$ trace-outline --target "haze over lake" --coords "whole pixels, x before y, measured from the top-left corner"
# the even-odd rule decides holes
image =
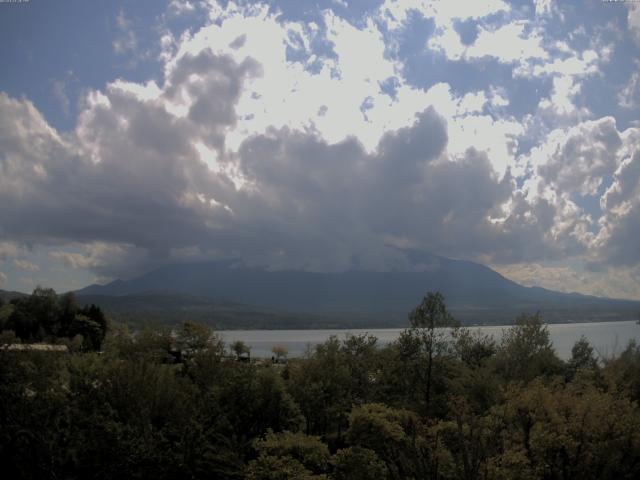
[[[251,347],[251,355],[255,357],[269,357],[273,354],[271,350],[274,345],[286,346],[289,350],[289,357],[298,357],[304,355],[308,348],[319,344],[327,340],[330,336],[334,335],[341,339],[350,334],[356,335],[368,333],[378,338],[379,344],[384,345],[396,340],[403,329],[399,328],[387,329],[333,329],[311,330],[246,330],[220,331],[219,333],[228,344],[237,340],[241,340]],[[558,355],[565,360],[571,357],[571,350],[575,342],[583,335],[594,348],[600,357],[608,357],[614,354],[619,354],[631,340],[640,338],[640,325],[633,321],[621,322],[573,323],[548,325],[551,339]],[[504,330],[510,326],[479,326],[469,328],[473,331],[479,331],[494,336],[498,341]]]

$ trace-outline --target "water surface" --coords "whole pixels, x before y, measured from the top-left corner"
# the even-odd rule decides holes
[[[272,357],[272,346],[280,345],[288,347],[290,357],[302,356],[308,349],[327,340],[330,336],[334,335],[343,340],[348,334],[358,335],[368,333],[378,338],[379,345],[385,345],[395,340],[403,329],[399,328],[389,328],[385,329],[334,329],[312,330],[243,330],[223,331],[219,332],[227,343],[237,340],[241,340],[251,347],[251,354],[255,357]],[[553,324],[548,325],[550,336],[557,354],[564,359],[571,357],[571,350],[575,342],[583,336],[587,339],[601,357],[606,357],[620,353],[632,339],[640,340],[640,326],[633,321],[613,322]],[[491,335],[499,340],[507,326],[482,326],[469,328]]]

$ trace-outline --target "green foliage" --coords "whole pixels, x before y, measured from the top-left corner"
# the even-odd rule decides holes
[[[633,339],[622,353],[616,358],[606,360],[603,374],[606,378],[610,388],[621,392],[629,396],[635,401],[640,403],[640,345]]]
[[[7,346],[15,344],[19,344],[21,342],[19,338],[17,338],[15,334],[16,333],[11,330],[5,330],[0,333],[0,347],[3,346]]]
[[[342,341],[334,336],[316,347],[314,352],[304,362],[294,361],[290,362],[287,371],[291,392],[300,406],[305,417],[307,434],[316,434],[325,435],[331,432],[336,432],[338,437],[346,430],[348,414],[352,406],[371,401],[377,394],[377,375],[381,368],[381,359],[376,345],[377,339],[369,335],[349,336]]]
[[[374,451],[366,448],[358,447],[351,447],[338,450],[332,461],[334,468],[331,478],[335,480],[359,480],[382,479],[388,477],[388,470],[385,464]]]
[[[421,303],[410,313],[409,318],[411,327],[415,329],[422,329],[433,330],[438,328],[455,326],[457,323],[448,311],[442,294],[438,292],[434,293],[429,292],[423,299]]]
[[[207,326],[196,322],[187,321],[182,324],[180,329],[177,332],[177,348],[185,352],[194,353],[209,348],[216,339],[211,329]]]
[[[499,372],[508,380],[528,382],[541,375],[551,376],[562,373],[563,367],[561,360],[555,354],[549,334],[548,329],[541,319],[539,313],[532,315],[523,314],[519,317],[513,327],[503,332],[503,335],[497,355],[496,366]]]
[[[127,327],[119,325],[115,325],[105,343],[104,352],[108,357],[115,359],[125,359],[134,361],[154,363],[174,363],[176,357],[174,354],[174,339],[170,328],[163,327],[156,329],[145,328],[135,334],[129,331]]]
[[[13,299],[10,305],[5,306],[0,309],[0,331],[7,330],[13,331],[23,342],[55,342],[59,339],[72,339],[77,336],[82,336],[81,349],[93,351],[100,349],[108,328],[108,323],[104,314],[100,308],[94,305],[88,305],[82,308],[77,305],[73,293],[67,293],[59,297],[54,290],[37,287],[30,296]]]
[[[374,452],[387,466],[390,478],[424,478],[429,470],[429,452],[427,440],[419,436],[421,428],[417,415],[411,411],[393,409],[381,404],[368,404],[354,409],[351,413],[349,420],[349,429],[347,433],[347,441],[351,445],[368,449]]]
[[[330,455],[327,446],[318,437],[310,436],[300,433],[283,432],[279,433],[268,432],[263,439],[259,440],[254,444],[259,456],[284,457],[288,457],[298,461],[306,468],[315,473],[322,473],[327,471],[329,465]]]
[[[574,370],[585,369],[594,370],[598,368],[598,362],[594,354],[594,350],[583,335],[574,345],[572,349],[572,356],[568,366]]]
[[[0,460],[5,478],[262,479],[559,479],[640,478],[640,347],[634,341],[618,356],[600,364],[584,338],[575,344],[572,357],[566,364],[554,355],[546,328],[537,316],[522,316],[498,345],[490,338],[462,329],[441,328],[452,323],[441,296],[430,294],[412,314],[412,326],[394,343],[381,347],[372,335],[333,337],[302,358],[293,358],[284,366],[261,361],[241,362],[226,355],[224,343],[207,327],[190,321],[174,329],[146,329],[134,332],[115,324],[104,338],[107,323],[97,307],[78,308],[72,295],[56,296],[51,290],[39,289],[34,295],[0,307],[1,318],[19,331],[27,342],[42,339],[64,341],[74,353],[13,349],[21,339],[5,323],[0,340]]]
[[[411,407],[420,411],[423,415],[428,416],[441,410],[443,398],[439,397],[434,408],[434,396],[438,396],[445,387],[448,365],[448,359],[451,355],[451,329],[455,329],[459,326],[447,310],[443,296],[439,293],[428,293],[419,305],[409,314],[410,328],[403,331],[394,346],[396,355],[392,364],[395,368],[390,372],[390,377],[396,379],[394,388],[402,393],[402,397],[412,397]]]
[[[245,479],[250,480],[318,480],[326,479],[326,475],[315,475],[300,462],[288,456],[280,457],[264,455],[250,462],[247,469]]]
[[[475,367],[480,367],[496,354],[497,350],[497,346],[495,341],[491,335],[484,334],[479,331],[473,332],[468,328],[460,328],[452,331],[453,339],[453,348],[455,356],[467,366],[472,368]]]
[[[237,340],[232,343],[230,347],[231,349],[235,354],[237,359],[239,359],[246,355],[246,356],[250,355],[250,347],[240,340]]]
[[[595,388],[560,384],[549,385],[536,381],[526,387],[512,387],[508,390],[504,405],[495,407],[492,414],[503,426],[500,433],[503,450],[489,460],[489,468],[495,471],[497,478],[507,478],[514,473],[514,460],[519,459],[516,469],[526,478],[637,478],[640,468],[637,460],[629,462],[631,458],[637,459],[640,454],[640,418],[636,405],[626,398],[619,398]]]
[[[15,308],[15,306],[11,304],[4,304],[0,306],[0,331],[4,330],[8,320],[11,316]]]

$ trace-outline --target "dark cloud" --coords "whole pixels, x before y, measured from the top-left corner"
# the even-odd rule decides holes
[[[629,139],[636,144],[635,151],[625,159],[614,175],[614,182],[604,195],[601,202],[606,213],[601,220],[603,227],[598,239],[598,263],[612,264],[616,266],[628,266],[640,264],[640,250],[639,246],[640,232],[640,149],[637,145],[638,137]]]
[[[235,125],[237,119],[234,106],[240,96],[242,83],[246,77],[252,75],[257,75],[261,73],[260,65],[250,58],[238,65],[231,57],[216,55],[209,49],[204,49],[195,55],[189,54],[180,57],[167,79],[167,85],[164,93],[167,98],[173,102],[182,103],[190,103],[189,107],[188,118],[192,123],[192,127],[198,126],[201,130],[200,134],[207,143],[221,150],[224,143],[225,129]]]
[[[417,115],[413,125],[383,135],[376,149],[369,153],[355,137],[331,144],[314,132],[272,128],[244,140],[237,153],[225,151],[225,135],[237,122],[235,107],[247,78],[261,73],[258,65],[251,58],[239,63],[206,49],[196,55],[184,55],[170,68],[159,95],[144,96],[118,81],[88,101],[73,135],[61,136],[53,130],[30,102],[0,94],[0,240],[37,244],[93,244],[86,259],[65,253],[64,258],[104,275],[118,276],[183,258],[238,257],[251,264],[315,270],[412,268],[403,248],[508,263],[580,254],[586,246],[574,233],[583,227],[584,218],[563,212],[564,204],[541,197],[531,200],[516,190],[516,180],[508,173],[500,179],[486,154],[472,149],[454,160],[446,154],[447,124],[432,107]],[[548,183],[559,188],[588,189],[601,164],[611,170],[608,154],[620,146],[620,136],[610,120],[593,123],[590,147],[571,137],[541,172]],[[610,250],[609,258],[628,258],[638,234],[638,202],[629,213],[610,219],[608,242],[626,245],[627,250]],[[609,209],[637,196],[637,155],[616,174],[618,190],[611,190],[605,198]],[[198,145],[208,146],[216,157],[209,166],[201,157]],[[563,169],[584,166],[581,176],[570,177]],[[184,115],[173,114],[167,103],[184,108]]]
[[[596,121],[587,121],[563,133],[560,141],[554,145],[554,150],[544,164],[539,167],[538,172],[545,181],[561,192],[576,192],[582,195],[592,195],[596,193],[604,177],[613,173],[619,164],[618,153],[623,144],[619,133],[616,128],[615,118],[605,117]]]

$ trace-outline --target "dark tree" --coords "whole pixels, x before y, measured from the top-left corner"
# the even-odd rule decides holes
[[[426,357],[426,370],[424,374],[424,394],[425,412],[428,416],[430,411],[433,376],[434,357],[443,354],[449,344],[445,327],[457,327],[457,323],[448,311],[442,294],[429,292],[418,306],[410,313],[409,318],[411,326],[407,334],[416,341],[422,354]]]

